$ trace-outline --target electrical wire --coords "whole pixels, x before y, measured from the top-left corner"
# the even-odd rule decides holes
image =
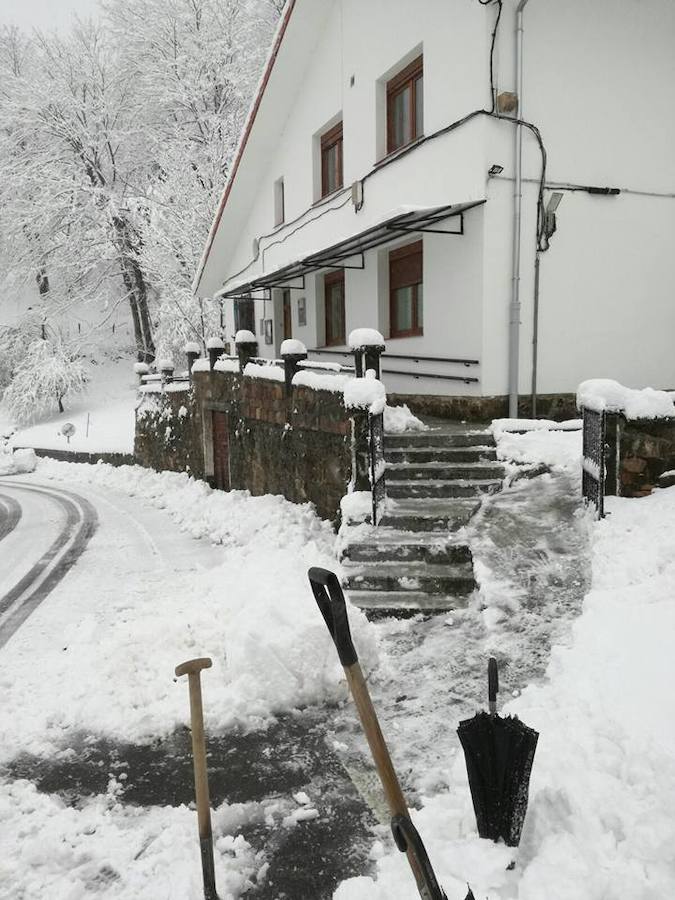
[[[503,9],[503,0],[496,0],[498,5],[498,12],[492,32],[491,41],[489,69],[490,86],[491,100],[491,112],[494,113],[496,108],[496,90],[494,80],[494,54],[497,34]],[[479,0],[480,5],[487,6],[496,1],[494,0]]]

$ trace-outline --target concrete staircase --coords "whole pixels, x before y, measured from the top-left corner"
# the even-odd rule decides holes
[[[425,432],[385,436],[385,448],[387,491],[387,510],[378,528],[364,526],[344,529],[341,560],[345,574],[343,582],[352,602],[372,614],[413,614],[421,611],[441,612],[463,605],[475,586],[471,548],[456,534],[479,508],[482,494],[499,490],[504,470],[497,462],[492,434],[449,421]]]

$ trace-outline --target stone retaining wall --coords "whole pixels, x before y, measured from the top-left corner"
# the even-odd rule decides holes
[[[618,468],[618,483],[619,495],[627,497],[639,497],[647,495],[657,486],[664,486],[668,483],[661,477],[666,473],[675,470],[675,420],[635,420],[627,421],[621,417],[618,424],[618,443],[619,447]]]
[[[188,391],[146,394],[137,412],[135,452],[138,463],[157,469],[184,471],[214,483],[213,413],[226,413],[229,457],[229,486],[233,489],[248,489],[253,495],[280,494],[294,502],[313,502],[320,516],[336,522],[340,503],[352,475],[351,420],[344,407],[341,391],[316,390],[305,386],[294,386],[288,395],[283,382],[220,371],[194,372],[192,386]]]

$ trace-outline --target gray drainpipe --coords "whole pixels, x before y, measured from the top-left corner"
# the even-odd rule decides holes
[[[509,342],[509,417],[518,418],[519,364],[520,324],[521,305],[520,298],[521,217],[522,197],[522,154],[523,130],[521,125],[517,125],[515,141],[514,227],[513,232],[512,273],[512,295],[510,307]],[[528,0],[520,0],[516,10],[515,42],[516,90],[518,101],[518,117],[522,119],[523,111],[523,12]]]

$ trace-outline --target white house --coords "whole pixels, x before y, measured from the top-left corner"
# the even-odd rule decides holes
[[[603,375],[634,386],[675,387],[675,105],[675,4],[670,0],[406,0],[288,0],[195,280],[197,294],[223,300],[226,339],[242,326],[256,332],[261,355],[276,356],[283,337],[299,338],[309,349],[338,354],[354,327],[373,327],[385,334],[384,380],[390,392],[451,397],[509,397],[513,415],[517,396],[570,394],[583,379]]]

